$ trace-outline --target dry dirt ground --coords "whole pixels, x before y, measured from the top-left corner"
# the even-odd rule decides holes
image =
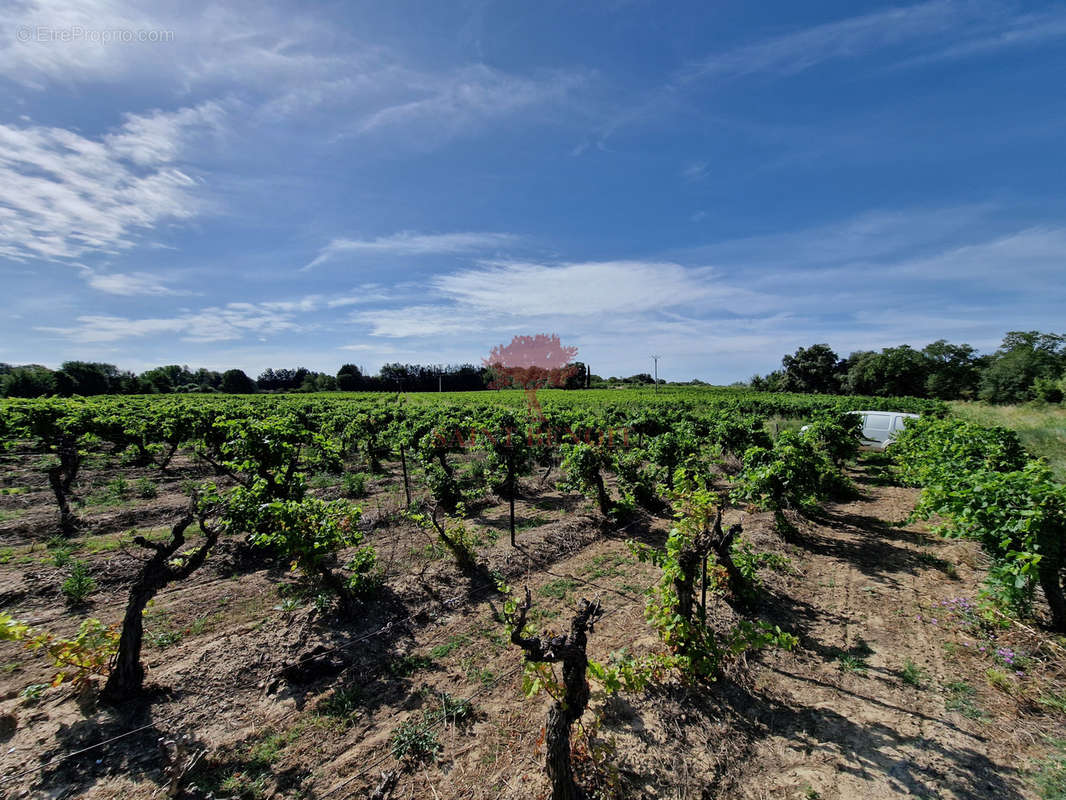
[[[227,542],[192,579],[161,591],[146,618],[149,693],[144,701],[115,708],[96,703],[94,690],[42,689],[52,674],[47,660],[12,643],[0,644],[0,798],[163,798],[174,760],[158,742],[180,741],[184,757],[204,751],[186,781],[191,797],[369,797],[386,773],[396,774],[384,796],[395,798],[546,798],[541,735],[550,697],[523,697],[520,653],[507,642],[494,575],[533,592],[532,622],[541,630],[564,629],[579,599],[598,597],[607,612],[588,639],[592,659],[656,651],[660,643],[643,618],[644,591],[657,580],[657,568],[634,559],[627,541],[662,544],[670,519],[641,515],[623,527],[607,523],[583,500],[529,479],[517,508],[520,548],[508,544],[505,505],[493,499],[471,509],[468,523],[478,538],[479,564],[464,571],[422,531],[399,518],[396,469],[371,481],[362,522],[388,573],[386,588],[354,619],[340,619],[293,595],[294,579],[288,568],[237,542]],[[785,546],[766,514],[730,511],[754,549],[781,557],[760,572],[765,592],[757,615],[799,636],[799,648],[748,656],[714,684],[685,687],[672,682],[639,694],[606,698],[597,690],[576,737],[579,774],[602,797],[711,798],[1037,798],[1028,777],[1035,759],[1049,752],[1044,735],[1066,737],[1066,715],[1040,699],[1061,697],[1061,646],[1034,628],[981,626],[958,599],[976,597],[984,565],[973,544],[938,539],[922,525],[899,525],[913,509],[915,491],[880,483],[859,470],[856,499],[827,507],[818,519],[798,520],[803,542]],[[4,482],[30,491],[0,497],[0,611],[67,636],[89,615],[117,623],[141,554],[123,531],[131,526],[161,534],[182,508],[180,481],[199,474],[196,464],[179,463],[169,478],[143,472],[159,485],[158,497],[80,510],[90,525],[73,543],[99,585],[86,608],[65,608],[59,589],[69,567],[57,567],[45,542],[54,517],[40,479],[29,468],[7,461]],[[427,745],[433,756],[400,763],[393,749],[404,742]],[[712,608],[714,625],[729,625],[732,611],[720,603]],[[102,464],[85,479],[104,486],[114,465]],[[1010,668],[996,649],[1010,648]]]

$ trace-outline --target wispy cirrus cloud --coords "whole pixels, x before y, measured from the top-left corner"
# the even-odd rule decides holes
[[[186,342],[203,343],[242,339],[250,335],[259,336],[295,332],[301,329],[301,325],[294,321],[294,313],[300,309],[279,308],[277,304],[257,304],[237,302],[215,307],[209,307],[171,317],[135,318],[106,315],[78,315],[73,326],[37,326],[36,330],[57,335],[81,343],[109,343],[137,337],[176,336]]]
[[[533,77],[510,74],[483,64],[475,64],[439,75],[424,75],[410,81],[405,91],[416,96],[389,104],[370,113],[357,124],[356,132],[366,134],[400,128],[409,129],[430,126],[433,140],[457,134],[477,124],[564,99],[572,91],[586,84],[589,76],[582,72],[556,71]]]
[[[186,220],[200,212],[203,206],[196,179],[173,163],[191,139],[221,124],[222,109],[211,104],[170,113],[154,112],[146,116],[128,115],[120,129],[96,139],[62,128],[33,125],[0,125],[0,255],[19,260],[28,258],[71,259],[93,251],[113,253],[131,246],[138,232],[152,229],[163,222]]]
[[[92,288],[108,294],[131,297],[136,296],[175,296],[190,295],[194,292],[175,289],[167,285],[168,281],[167,277],[143,272],[132,273],[88,273],[87,284]]]
[[[825,62],[856,59],[891,51],[901,63],[912,64],[928,61],[959,58],[1066,38],[1066,10],[1061,8],[1039,13],[1015,13],[1008,6],[987,0],[960,3],[956,0],[930,0],[922,3],[895,7],[811,26],[710,55],[679,73],[676,82],[681,85],[698,80],[723,80],[759,74],[795,75]]]
[[[397,256],[415,256],[437,254],[457,254],[484,251],[504,247],[518,241],[519,237],[513,234],[481,232],[460,232],[440,234],[421,234],[410,232],[403,232],[373,239],[359,239],[335,238],[320,250],[317,256],[300,270],[307,271],[339,255],[346,254],[363,254]]]
[[[705,301],[723,290],[716,282],[711,271],[705,268],[687,268],[677,263],[623,260],[554,264],[514,261],[485,262],[479,267],[439,276],[433,280],[433,286],[440,294],[462,307],[480,311],[504,311],[525,316],[558,315],[586,315],[652,310]]]

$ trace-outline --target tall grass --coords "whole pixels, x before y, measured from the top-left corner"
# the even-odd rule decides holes
[[[988,425],[998,425],[1016,431],[1023,444],[1033,455],[1046,457],[1059,480],[1066,481],[1066,407],[1053,405],[1017,405],[995,406],[969,402],[952,402],[950,404],[953,413],[967,420]]]

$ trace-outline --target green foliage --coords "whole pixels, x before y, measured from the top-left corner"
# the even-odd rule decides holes
[[[762,621],[741,620],[724,634],[719,634],[692,613],[695,571],[709,548],[706,538],[717,515],[718,497],[706,489],[698,489],[682,473],[675,499],[676,522],[667,539],[664,550],[660,551],[634,544],[633,550],[642,561],[650,561],[663,569],[662,576],[657,586],[650,592],[645,611],[646,617],[671,652],[669,666],[677,669],[687,677],[697,679],[714,679],[725,664],[747,651],[772,646],[790,649],[799,642],[796,637]],[[659,670],[668,666],[661,661],[653,666]]]
[[[49,632],[38,630],[16,620],[6,613],[0,612],[0,641],[22,642],[27,649],[34,651],[44,651],[50,658],[57,671],[51,680],[51,686],[58,686],[66,681],[77,687],[84,687],[93,675],[104,675],[109,671],[112,660],[117,651],[119,635],[114,626],[106,626],[97,619],[90,618],[82,622],[76,635],[70,639],[60,638]]]
[[[595,500],[601,513],[605,516],[611,516],[613,506],[605,486],[602,472],[612,464],[608,451],[604,446],[584,443],[562,445],[562,465],[566,478],[559,484],[563,488],[576,491]]]
[[[926,682],[927,678],[925,671],[914,663],[912,659],[907,658],[901,671],[900,676],[903,683],[916,688],[920,688]]]
[[[424,717],[404,721],[398,726],[390,738],[390,751],[395,758],[410,765],[435,761],[442,748],[438,739],[434,720]]]
[[[923,491],[915,514],[927,516],[937,514],[948,519],[936,529],[944,535],[977,539],[993,558],[988,577],[989,592],[1008,606],[1023,612],[1029,610],[1040,569],[1051,570],[1061,576],[1066,539],[1066,486],[1055,482],[1047,465],[1041,461],[1030,461],[1021,470],[998,472],[987,469],[960,473],[928,486]]]
[[[860,415],[848,413],[834,413],[824,412],[807,425],[801,436],[821,451],[835,464],[840,465],[857,457],[860,446],[862,421]]]
[[[152,499],[156,497],[158,493],[157,485],[150,479],[142,476],[135,481],[135,492],[138,497],[144,499]]]
[[[1044,758],[1036,761],[1032,775],[1032,781],[1039,792],[1042,800],[1066,800],[1066,741],[1050,737],[1044,737],[1052,749],[1050,753]]]
[[[987,594],[1005,606],[1026,614],[1030,610],[1036,583],[1041,583],[1052,612],[1053,624],[1060,630],[1066,628],[1066,608],[1062,593],[1062,576],[1066,561],[1066,486],[1055,482],[1050,469],[1043,460],[1027,460],[1016,434],[1003,428],[989,428],[962,420],[917,420],[903,431],[892,454],[905,481],[924,487],[914,515],[921,517],[938,515],[946,520],[936,528],[942,535],[975,539],[992,558],[987,580]]]
[[[1066,368],[1066,337],[1054,334],[1043,334],[1037,331],[1013,331],[1006,334],[1000,349],[993,355],[991,363],[981,376],[980,399],[995,403],[1017,403],[1034,399],[1034,387],[1040,378],[1058,379]]]
[[[943,481],[950,482],[963,473],[986,470],[1005,471],[1020,469],[1025,463],[1026,455],[1016,434],[1004,428],[985,426],[953,418],[941,419],[922,417],[909,421],[905,429],[898,434],[891,450],[902,481],[913,486],[924,486]]]
[[[948,711],[955,711],[970,719],[981,720],[986,717],[986,712],[977,705],[976,700],[977,693],[975,688],[965,681],[955,681],[946,684],[945,689],[946,696],[945,707]]]
[[[848,433],[840,433],[840,425],[827,420],[817,424],[817,428],[802,433],[782,432],[771,448],[752,447],[744,454],[744,469],[737,477],[732,495],[734,500],[747,503],[779,513],[787,509],[796,509],[807,512],[815,510],[822,501],[841,496],[850,488],[850,484],[830,456],[831,448],[825,441],[841,441]]]
[[[354,473],[345,473],[342,479],[343,491],[346,496],[352,498],[358,498],[364,496],[366,492],[366,485],[367,477],[366,473],[360,472]]]
[[[67,577],[61,587],[61,591],[69,604],[77,606],[85,603],[88,598],[97,587],[96,581],[92,577],[85,562],[75,559],[72,563]]]

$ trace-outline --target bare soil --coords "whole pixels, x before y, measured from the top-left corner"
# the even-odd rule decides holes
[[[369,796],[386,772],[397,772],[391,798],[546,798],[541,734],[550,697],[524,698],[519,650],[506,642],[496,578],[533,592],[532,621],[542,630],[564,630],[579,599],[599,597],[607,613],[589,637],[590,657],[606,662],[613,652],[647,653],[662,647],[644,619],[644,591],[658,579],[657,568],[634,559],[626,540],[662,544],[671,520],[641,514],[622,527],[605,522],[585,500],[528,479],[517,507],[519,548],[508,544],[506,505],[492,496],[471,510],[468,523],[480,539],[478,566],[465,572],[423,530],[401,520],[398,470],[390,464],[389,473],[371,480],[362,523],[387,572],[386,588],[352,620],[317,611],[311,603],[292,598],[295,579],[287,566],[230,540],[188,582],[161,591],[146,618],[149,693],[143,702],[113,708],[64,686],[27,697],[25,687],[49,682],[49,661],[13,643],[0,643],[0,798],[144,798],[164,796],[171,763],[158,741],[180,739],[187,754],[203,750],[186,796],[336,798]],[[1049,750],[1043,735],[1065,736],[1066,716],[1036,700],[1061,689],[1062,651],[1045,633],[1010,623],[991,631],[951,612],[953,598],[975,598],[985,567],[973,544],[937,539],[922,525],[899,525],[913,509],[916,492],[872,481],[856,471],[860,495],[799,523],[804,543],[785,546],[766,514],[731,510],[754,547],[789,559],[761,572],[765,592],[759,615],[801,638],[794,652],[769,651],[743,659],[713,685],[662,685],[640,695],[594,696],[575,751],[582,780],[602,796],[664,798],[1036,798],[1026,776],[1033,760]],[[0,524],[0,611],[67,636],[89,615],[110,624],[120,621],[128,585],[143,556],[122,532],[131,527],[161,535],[182,509],[181,481],[200,472],[196,464],[176,462],[173,474],[142,473],[158,484],[158,497],[78,510],[88,524],[72,555],[87,562],[98,586],[85,608],[68,608],[59,589],[68,569],[54,566],[46,541],[56,520],[51,498],[29,461],[5,462],[4,484],[29,490],[0,498],[0,508],[20,512]],[[440,751],[426,762],[399,762],[391,750],[399,730],[414,731],[428,713]],[[98,487],[129,468],[101,462],[82,479]],[[432,716],[443,702],[470,699],[469,718]],[[996,660],[995,649],[1010,647],[1025,662],[1020,674]],[[733,613],[720,603],[712,622],[726,626]],[[338,496],[339,487],[322,486],[322,496]]]

